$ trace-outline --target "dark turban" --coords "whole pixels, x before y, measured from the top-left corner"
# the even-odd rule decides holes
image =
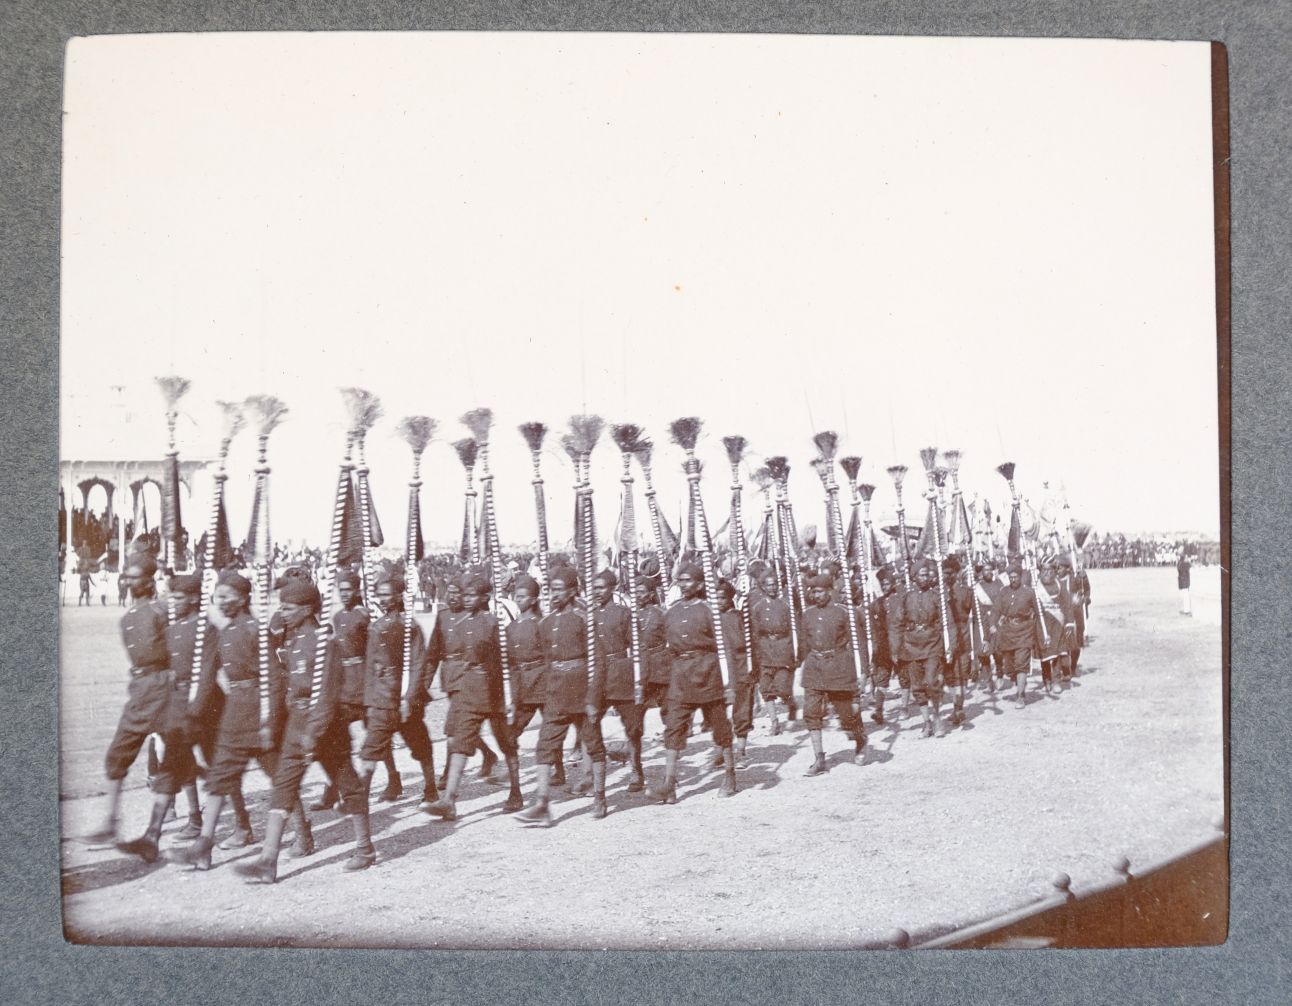
[[[321,597],[317,588],[310,582],[298,577],[290,579],[280,590],[280,600],[284,603],[308,606],[317,609],[321,607]]]
[[[250,597],[252,590],[251,581],[234,570],[226,570],[219,575],[218,585],[229,587],[246,597]]]

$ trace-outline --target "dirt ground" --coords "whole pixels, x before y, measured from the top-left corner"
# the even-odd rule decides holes
[[[397,752],[407,796],[395,805],[375,805],[372,822],[379,863],[353,875],[339,869],[350,847],[350,823],[332,812],[313,814],[318,851],[304,861],[282,857],[277,886],[247,886],[228,864],[259,850],[215,851],[214,868],[204,874],[160,861],[153,865],[78,841],[104,813],[102,761],[126,688],[116,609],[62,609],[62,846],[65,924],[73,940],[118,943],[346,946],[695,949],[856,947],[903,928],[917,939],[1008,910],[1048,893],[1055,872],[1067,872],[1075,889],[1108,881],[1120,855],[1143,869],[1208,837],[1224,811],[1219,571],[1194,569],[1193,618],[1178,615],[1174,568],[1092,571],[1091,642],[1073,687],[1056,698],[1041,696],[1035,673],[1026,709],[971,692],[966,725],[942,739],[921,739],[918,715],[871,730],[865,763],[851,765],[847,738],[828,729],[829,775],[809,780],[810,745],[801,723],[775,739],[758,719],[734,799],[717,798],[721,772],[707,769],[712,743],[697,733],[686,752],[677,806],[659,806],[625,791],[627,769],[612,763],[609,818],[592,821],[590,800],[558,792],[552,830],[526,830],[500,811],[506,788],[478,780],[472,765],[455,824],[434,821],[415,810],[422,779],[404,750]],[[121,809],[124,837],[143,831],[149,800],[142,757],[132,771]],[[652,782],[663,774],[662,730],[653,711],[647,716],[647,775]],[[268,780],[254,770],[245,781],[258,836],[264,820]],[[537,732],[532,726],[522,741],[523,784],[532,793],[532,752]],[[312,799],[324,782],[317,766],[306,779],[306,798]],[[442,738],[443,701],[432,706],[432,736]],[[606,719],[608,738],[618,735],[618,721]]]

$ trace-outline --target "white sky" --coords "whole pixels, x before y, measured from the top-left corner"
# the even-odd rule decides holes
[[[62,308],[62,457],[160,457],[165,449],[163,404],[152,378],[172,371],[193,379],[179,430],[182,457],[211,457],[218,434],[213,401],[271,391],[292,409],[270,444],[275,534],[324,541],[344,421],[338,386],[359,384],[381,395],[388,415],[369,443],[377,507],[391,539],[402,535],[409,451],[389,433],[400,416],[421,412],[439,419],[442,433],[427,453],[423,511],[428,540],[453,542],[461,529],[461,466],[445,444],[466,434],[456,417],[479,404],[496,410],[494,462],[502,537],[525,542],[535,533],[527,451],[515,425],[538,418],[557,428],[582,409],[649,427],[672,521],[684,489],[664,427],[678,415],[702,415],[711,525],[725,518],[728,477],[719,437],[740,432],[760,454],[788,454],[800,524],[819,522],[820,485],[808,464],[813,429],[834,428],[867,463],[881,517],[893,500],[884,468],[900,456],[920,489],[918,447],[961,447],[966,487],[1004,498],[996,463],[1015,459],[1021,486],[1039,502],[1041,479],[1065,483],[1076,517],[1110,530],[1219,530],[1209,51],[1205,43],[867,38],[780,36],[369,33],[124,36],[72,40],[66,80]],[[553,541],[570,534],[570,474],[554,433],[546,469]],[[236,539],[249,511],[252,438],[244,433],[233,450],[229,501]],[[599,525],[608,532],[617,507],[618,455],[607,438],[596,454]]]

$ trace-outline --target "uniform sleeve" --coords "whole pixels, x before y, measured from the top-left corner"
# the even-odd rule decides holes
[[[324,666],[320,691],[310,717],[312,734],[317,738],[325,731],[337,713],[344,669],[339,656],[339,651],[334,636],[328,642],[324,656]]]
[[[212,702],[213,692],[217,687],[217,673],[222,664],[217,631],[209,624],[200,628],[204,633],[202,651],[202,663],[198,673],[198,688],[189,710],[191,716],[200,717]]]
[[[410,672],[403,699],[414,705],[425,692],[423,677],[427,661],[428,647],[422,629],[410,613],[406,617],[411,621],[412,629],[409,643],[412,650],[411,658],[409,662]],[[425,687],[429,688],[429,680],[425,680]]]
[[[440,614],[438,612],[432,629],[430,638],[425,647],[421,662],[415,665],[418,669],[416,675],[422,686],[423,691],[428,694],[434,679],[435,673],[443,659],[445,648],[445,643]]]
[[[899,659],[901,654],[902,631],[906,594],[897,595],[897,601],[887,608],[886,615],[886,623],[891,659],[895,661]]]

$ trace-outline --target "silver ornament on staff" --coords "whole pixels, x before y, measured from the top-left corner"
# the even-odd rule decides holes
[[[665,534],[666,524],[660,511],[654,486],[652,465],[653,453],[653,442],[644,437],[639,439],[634,454],[642,470],[645,486],[644,492],[651,521],[655,552],[658,563],[662,595],[666,595],[672,584],[672,559],[669,553],[672,547]]]
[[[366,436],[382,416],[383,410],[379,399],[372,393],[362,388],[348,387],[340,389],[350,417],[350,428],[357,456],[357,463],[354,473],[363,543],[360,567],[361,591],[365,599],[370,597],[374,579],[376,563],[373,550],[385,542],[372,503],[369,482],[369,470],[366,460]]]
[[[1018,528],[1018,540],[1019,558],[1027,572],[1032,576],[1033,596],[1038,585],[1035,575],[1035,559],[1024,546],[1022,541],[1021,510],[1021,502],[1014,479],[1016,468],[1015,462],[1004,462],[995,469],[1007,481],[1011,498],[1011,536],[1014,528]],[[1043,610],[1039,598],[1035,598],[1036,614],[1043,644],[1048,648],[1049,642],[1049,634],[1045,623]],[[1007,550],[1013,543],[1007,540]]]
[[[483,498],[483,532],[490,559],[499,647],[503,681],[504,703],[509,710],[513,707],[513,693],[507,643],[505,612],[502,593],[505,569],[496,522],[493,488],[493,477],[489,462],[489,438],[493,422],[492,409],[482,407],[466,412],[460,420],[471,432],[478,446],[478,462],[480,467]]]
[[[337,569],[340,555],[347,500],[349,496],[353,469],[352,454],[354,440],[353,425],[347,424],[344,452],[338,468],[328,546],[318,573],[321,604],[319,616],[320,629],[316,635],[316,646],[310,692],[310,708],[317,704],[322,688],[326,652],[332,633],[331,619]]]
[[[710,610],[717,653],[724,689],[734,687],[725,644],[718,600],[717,578],[710,535],[700,490],[700,463],[694,454],[703,421],[697,417],[683,417],[670,423],[670,437],[686,454],[685,469],[689,487],[691,510],[695,518],[697,544],[706,587],[706,599]]]
[[[162,496],[162,566],[178,571],[184,568],[183,555],[183,532],[179,493],[179,475],[178,452],[176,445],[176,428],[178,417],[178,403],[189,390],[191,382],[183,377],[172,375],[155,378],[166,404],[165,416],[168,435],[168,445],[165,457],[165,472],[166,486]],[[174,622],[174,605],[168,593],[168,620]],[[119,567],[126,560],[123,554],[118,559]]]
[[[870,608],[871,596],[871,574],[868,533],[869,521],[863,526],[859,520],[860,499],[858,477],[862,460],[859,456],[847,456],[840,459],[839,463],[849,481],[851,511],[847,541],[844,547],[845,555],[850,551],[855,554],[859,566],[862,586],[862,630],[865,638],[868,666],[873,666],[874,650],[874,631]],[[845,575],[851,575],[845,569]]]
[[[224,496],[227,479],[227,459],[231,443],[246,422],[241,407],[235,403],[221,401],[216,403],[221,412],[222,431],[216,469],[214,476],[211,504],[203,551],[202,588],[199,600],[198,619],[189,689],[189,702],[196,701],[200,675],[203,663],[206,631],[209,624],[211,599],[218,577],[216,563],[219,556],[219,540],[223,532],[227,532]]]
[[[969,520],[959,479],[959,472],[964,452],[957,449],[948,449],[942,453],[952,485],[952,496],[951,503],[954,526],[960,533],[954,537],[963,538],[966,549],[965,576],[972,600],[971,614],[978,632],[978,637],[986,647],[988,641],[975,579],[974,564],[977,551],[973,523]],[[973,630],[969,634],[970,656],[973,668],[977,669],[978,653]]]
[[[737,435],[722,437],[731,472],[731,506],[729,520],[731,531],[730,536],[737,574],[736,584],[738,596],[737,603],[745,646],[747,673],[752,681],[755,675],[752,629],[750,558],[743,522],[743,483],[740,477],[740,467],[748,447],[747,438]]]
[[[543,611],[550,611],[549,602],[550,550],[544,484],[541,468],[541,456],[543,445],[548,429],[543,422],[531,422],[520,425],[519,429],[530,452],[533,471],[532,484],[534,496],[537,526],[538,561],[540,573],[541,606]]]
[[[838,443],[838,434],[832,431],[822,431],[814,435],[813,441],[819,453],[816,469],[827,494],[827,514],[833,533],[836,560],[839,564],[844,581],[845,610],[856,675],[859,689],[865,685],[865,674],[862,664],[860,640],[856,616],[856,608],[852,601],[851,576],[847,558],[838,487],[834,472],[834,464]]]
[[[452,446],[463,467],[465,480],[464,497],[464,521],[459,556],[464,565],[472,565],[479,562],[479,546],[476,519],[476,508],[477,492],[474,486],[474,473],[478,451],[478,445],[474,439],[469,437],[454,442]]]
[[[781,553],[785,561],[785,576],[784,589],[792,614],[797,610],[796,618],[804,612],[807,606],[798,553],[798,540],[788,496],[788,481],[790,466],[787,457],[775,456],[767,459],[767,467],[774,480],[777,495],[776,515],[778,532],[781,543]]]
[[[908,471],[907,465],[895,464],[887,468],[887,472],[894,484],[899,533],[898,540],[898,554],[905,589],[909,591],[913,588],[910,564],[910,551],[902,490],[904,479]]]
[[[932,525],[931,534],[938,586],[944,658],[949,662],[953,657],[953,647],[950,633],[948,592],[943,564],[944,559],[942,522],[939,504],[936,468],[937,447],[927,447],[920,450],[920,457],[925,470],[928,483],[926,494],[930,521]]]
[[[611,437],[620,451],[622,464],[621,483],[621,512],[619,549],[620,564],[627,593],[630,618],[630,636],[634,686],[634,701],[640,705],[643,700],[644,686],[640,631],[639,608],[636,599],[639,557],[638,537],[635,518],[634,487],[631,464],[636,449],[643,435],[642,427],[634,424],[620,424],[611,427]]]
[[[571,444],[574,453],[578,486],[577,494],[579,522],[578,530],[583,581],[583,595],[586,607],[586,638],[588,673],[589,683],[593,680],[597,671],[595,599],[593,595],[593,580],[596,574],[597,550],[592,488],[590,478],[590,459],[604,429],[604,422],[600,416],[584,414],[570,417]]]
[[[269,602],[274,580],[273,545],[269,508],[269,467],[267,459],[267,445],[269,436],[286,414],[287,408],[278,398],[268,395],[254,395],[245,400],[244,408],[256,433],[258,444],[258,456],[255,470],[256,482],[251,531],[248,536],[253,570],[258,627],[260,722],[260,742],[263,750],[268,750],[272,743],[272,725],[270,700],[269,651]]]
[[[418,582],[418,565],[423,557],[423,543],[420,514],[421,462],[424,451],[434,436],[437,426],[435,419],[424,416],[410,416],[400,421],[396,430],[409,446],[412,454],[412,470],[408,485],[409,493],[404,555],[405,601],[405,617],[403,621],[403,655],[399,695],[405,695],[413,672],[412,661],[414,617],[414,583]]]

